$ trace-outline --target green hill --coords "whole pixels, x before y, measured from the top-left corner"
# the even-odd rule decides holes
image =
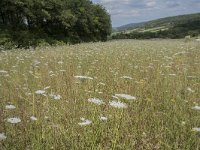
[[[163,18],[146,22],[139,23],[135,24],[130,24],[115,28],[114,33],[113,31],[112,36],[114,39],[135,38],[143,39],[150,38],[182,38],[187,35],[196,36],[200,35],[200,13],[195,13],[197,14],[192,14],[176,16]]]

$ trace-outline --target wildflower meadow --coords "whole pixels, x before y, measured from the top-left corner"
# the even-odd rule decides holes
[[[163,149],[168,150],[177,149],[200,150],[200,42],[196,40],[184,41],[186,40],[119,40],[115,41],[92,43],[86,43],[66,46],[48,47],[42,47],[34,49],[6,50],[0,52],[0,150],[65,150],[70,149],[79,150],[84,149],[104,150],[108,149],[125,150],[150,150]]]

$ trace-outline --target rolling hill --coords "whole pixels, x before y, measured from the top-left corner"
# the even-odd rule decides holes
[[[179,15],[181,16],[168,17],[150,21],[146,22],[137,23],[129,24],[116,28],[115,29],[112,33],[112,39],[142,39],[161,38],[169,38],[174,39],[183,38],[186,36],[196,37],[200,35],[200,13],[195,13],[197,14]]]
[[[125,32],[138,31],[140,32],[149,31],[166,30],[173,27],[178,24],[183,23],[190,22],[188,21],[195,20],[200,20],[200,13],[194,13],[196,14],[191,14],[175,16],[163,18],[158,19],[150,21],[137,23],[132,23],[118,27],[114,28],[113,32],[118,32],[125,31]]]

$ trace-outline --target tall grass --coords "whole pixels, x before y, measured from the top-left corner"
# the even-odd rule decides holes
[[[0,133],[4,133],[6,139],[0,141],[0,149],[5,150],[46,150],[53,149],[57,150],[74,149],[147,149],[192,149],[190,150],[200,149],[200,134],[192,129],[196,127],[200,127],[200,111],[191,108],[200,105],[200,42],[196,41],[185,42],[182,40],[161,40],[149,41],[123,40],[104,43],[92,43],[61,47],[39,48],[35,51],[31,50],[20,50],[4,51],[0,52]],[[113,107],[109,104],[112,100],[119,101],[127,105],[127,108],[117,108]],[[126,94],[137,97],[136,100],[127,100],[122,98],[112,97],[116,94]],[[6,120],[12,117],[19,117],[22,121],[14,125]],[[105,102],[101,106],[87,100],[90,98],[97,98]],[[80,118],[84,118],[93,122],[85,126],[78,124],[82,122]],[[75,78],[75,76],[86,76],[94,79],[83,79]],[[14,105],[16,109],[5,109],[8,104]],[[56,100],[51,95],[60,95],[61,99]],[[35,94],[39,90],[45,91],[45,94]],[[99,120],[101,116],[106,117],[108,120]],[[37,117],[35,121],[30,119],[31,116]],[[131,78],[122,78],[126,76]]]

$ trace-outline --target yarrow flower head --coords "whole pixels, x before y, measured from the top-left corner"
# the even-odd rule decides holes
[[[31,116],[30,119],[33,121],[37,121],[38,120],[35,116]]]
[[[53,99],[56,100],[60,100],[61,98],[61,96],[59,95],[53,95]]]
[[[93,80],[93,78],[92,77],[84,76],[75,76],[75,78],[80,79],[86,79]]]
[[[200,128],[192,128],[192,131],[199,132],[200,132]]]
[[[187,89],[187,90],[192,93],[196,92],[193,90],[192,90],[189,86]]]
[[[119,101],[112,101],[108,103],[110,104],[110,106],[117,108],[127,108],[128,107],[127,104],[123,103]]]
[[[0,141],[5,140],[7,138],[4,133],[0,133]]]
[[[127,76],[122,76],[121,79],[127,79],[132,80],[134,78]]]
[[[136,100],[136,98],[137,97],[126,94],[115,94],[115,96],[121,98],[129,100]]]
[[[20,123],[21,121],[21,119],[17,117],[13,117],[15,118],[9,118],[8,117],[7,122],[14,124]]]
[[[98,105],[104,104],[105,103],[101,100],[97,98],[90,98],[89,100],[88,98],[88,102],[94,103]]]
[[[83,122],[77,123],[81,126],[84,126],[89,125],[93,122],[89,120],[84,118],[81,118],[79,119]]]
[[[200,106],[196,106],[192,107],[192,109],[196,110],[200,110]]]
[[[102,121],[107,121],[109,119],[107,117],[101,116],[98,118]]]
[[[45,94],[45,90],[37,90],[35,93],[39,95],[41,95]]]
[[[4,108],[9,109],[13,109],[17,108],[13,105],[6,105],[6,107]]]

